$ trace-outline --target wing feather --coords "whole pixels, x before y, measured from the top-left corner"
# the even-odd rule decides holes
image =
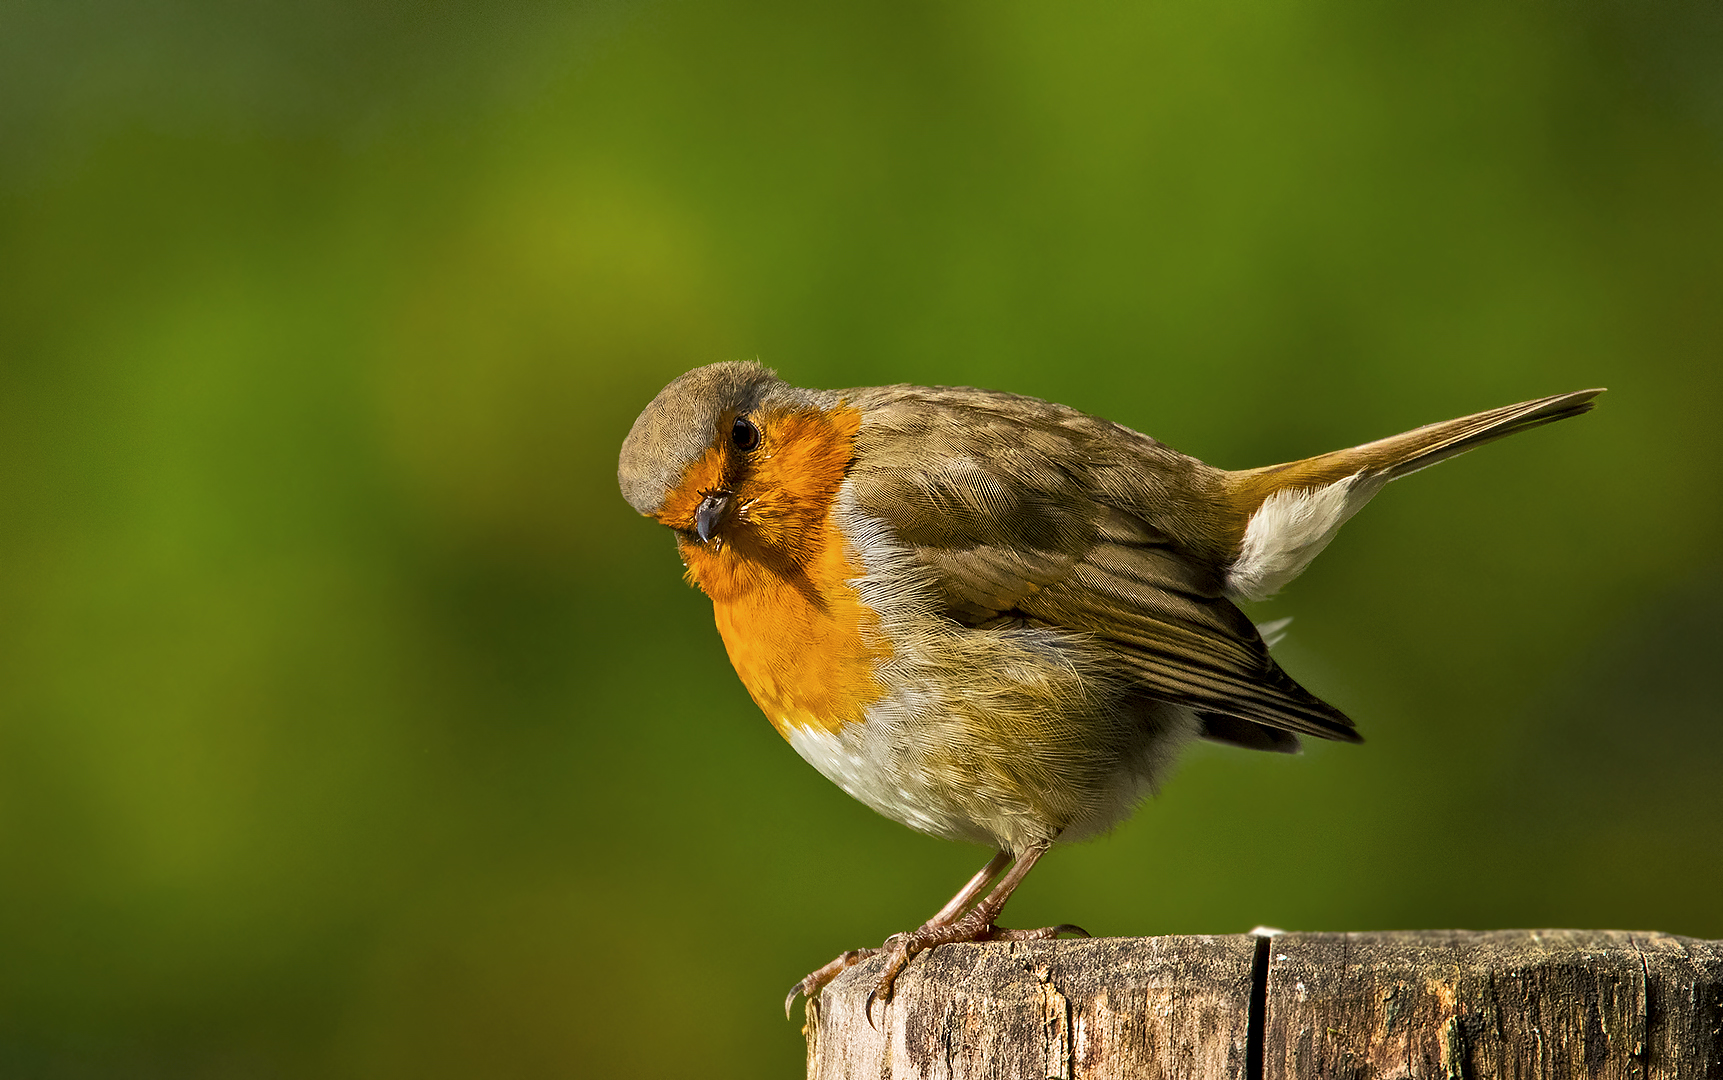
[[[1292,749],[1297,740],[1287,732],[1358,742],[1351,720],[1285,675],[1250,620],[1221,593],[1225,575],[1214,554],[1180,519],[1160,512],[1155,500],[1167,491],[1166,460],[1147,460],[1165,447],[1112,425],[1089,429],[1065,415],[1013,417],[1001,409],[986,410],[985,423],[967,424],[923,416],[928,409],[974,409],[974,401],[931,402],[923,398],[873,410],[859,437],[884,436],[861,448],[849,479],[860,510],[887,525],[931,580],[944,616],[964,626],[1037,625],[1070,631],[1112,653],[1115,668],[1138,694],[1191,706],[1204,716],[1206,729],[1219,740],[1265,749]],[[1121,463],[1121,448],[1138,450],[1141,481],[1133,484]],[[913,455],[902,451],[906,429],[926,436]],[[1207,469],[1193,460],[1175,455],[1180,468]]]

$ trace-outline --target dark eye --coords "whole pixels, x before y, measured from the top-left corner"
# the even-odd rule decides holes
[[[757,427],[745,417],[738,416],[731,427],[730,437],[733,445],[736,449],[745,453],[754,450],[760,442],[760,433]]]

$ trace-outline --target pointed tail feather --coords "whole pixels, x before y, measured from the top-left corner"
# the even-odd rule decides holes
[[[1590,411],[1603,389],[1598,388],[1557,395],[1505,407],[1442,423],[1434,424],[1358,447],[1341,454],[1354,454],[1370,463],[1365,467],[1383,469],[1388,480],[1394,480],[1497,439]]]
[[[1294,462],[1228,474],[1228,485],[1240,525],[1235,559],[1228,570],[1227,590],[1244,599],[1261,599],[1272,594],[1298,574],[1321,551],[1342,524],[1388,482],[1500,438],[1589,411],[1602,389],[1591,389],[1546,397],[1423,427],[1388,438]]]
[[[1385,481],[1399,478],[1499,438],[1590,411],[1595,398],[1605,391],[1600,388],[1555,395],[1425,426],[1387,438],[1293,462],[1232,473],[1234,485],[1252,512],[1268,495],[1287,487],[1320,487],[1362,473],[1378,475]]]

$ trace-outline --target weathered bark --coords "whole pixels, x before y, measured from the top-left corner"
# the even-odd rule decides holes
[[[918,958],[900,975],[890,1004],[874,1003],[871,1021],[860,1010],[880,970],[877,960],[856,966],[833,982],[808,1011],[809,1078],[1057,1078],[1061,1080],[1354,1077],[1511,1078],[1598,1077],[1723,1079],[1723,942],[1614,931],[1500,931],[1101,939],[941,946]]]

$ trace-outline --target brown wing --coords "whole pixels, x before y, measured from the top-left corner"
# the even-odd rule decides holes
[[[944,391],[931,401],[924,392],[895,401],[870,403],[849,480],[860,510],[889,524],[917,563],[931,571],[945,614],[964,626],[1033,625],[1075,630],[1113,652],[1117,669],[1144,695],[1188,705],[1204,715],[1212,738],[1263,749],[1294,749],[1287,731],[1358,742],[1350,720],[1287,677],[1248,618],[1220,593],[1224,575],[1188,509],[1214,470],[1135,433],[1047,403],[972,391]]]

